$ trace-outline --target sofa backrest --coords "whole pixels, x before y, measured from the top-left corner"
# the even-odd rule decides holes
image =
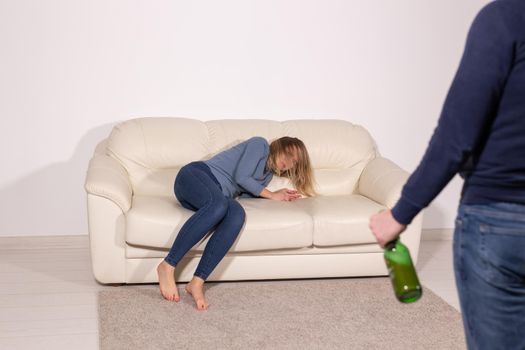
[[[269,142],[283,136],[297,137],[304,142],[308,150],[314,170],[318,193],[322,195],[336,195],[353,193],[361,173],[368,162],[376,156],[376,149],[374,141],[363,127],[341,120],[295,120],[283,121],[261,120],[223,120],[201,121],[183,118],[140,118],[123,122],[115,126],[107,141],[107,153],[119,161],[129,173],[134,193],[148,195],[173,196],[173,185],[175,177],[181,167],[191,161],[207,159],[217,153],[253,136],[264,136]],[[274,182],[280,182],[277,177]]]

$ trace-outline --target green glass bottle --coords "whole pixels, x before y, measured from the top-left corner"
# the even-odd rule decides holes
[[[395,294],[398,300],[403,303],[409,303],[417,301],[422,295],[422,289],[408,249],[398,238],[397,240],[390,242],[385,246],[384,257]]]

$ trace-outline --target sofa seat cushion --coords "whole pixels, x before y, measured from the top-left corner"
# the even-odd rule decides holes
[[[314,231],[313,240],[314,246],[322,247],[355,244],[365,244],[376,243],[375,238],[368,227],[369,223],[369,219],[372,214],[376,213],[385,207],[361,195],[353,194],[355,195],[331,196],[321,196],[300,200],[300,205],[313,216],[314,226]]]
[[[239,200],[246,212],[246,222],[231,250],[239,252],[248,251],[277,249],[300,248],[312,246],[313,242],[313,225],[311,217],[305,212],[303,208],[290,202],[280,202],[263,199],[246,199]],[[131,245],[165,249],[170,249],[181,227],[193,212],[182,207],[174,198],[136,195],[133,199],[132,208],[126,215],[126,242]],[[194,247],[193,251],[202,251],[210,237],[206,237]]]

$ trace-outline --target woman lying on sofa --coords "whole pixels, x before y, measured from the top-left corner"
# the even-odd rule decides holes
[[[303,142],[297,138],[281,137],[270,144],[262,137],[254,137],[220,153],[208,160],[192,162],[181,168],[175,180],[174,186],[175,196],[182,206],[195,212],[181,228],[171,249],[166,257],[157,268],[160,290],[165,299],[178,302],[180,298],[176,286],[174,275],[177,264],[189,250],[203,238],[210,230],[214,231],[208,242],[192,279],[186,286],[186,291],[193,296],[198,310],[205,310],[209,307],[204,296],[203,285],[207,278],[225,255],[236,239],[245,221],[245,211],[235,199],[238,196],[259,197],[282,201],[292,201],[303,195],[314,196],[313,177],[308,153]],[[285,188],[272,192],[266,188],[274,174],[289,178],[297,191]]]

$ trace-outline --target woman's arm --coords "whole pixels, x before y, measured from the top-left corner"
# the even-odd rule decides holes
[[[266,140],[261,137],[254,137],[249,139],[233,175],[234,179],[238,185],[255,196],[260,196],[261,191],[264,189],[264,186],[255,180],[252,177],[258,163],[264,158],[268,151],[268,145]]]
[[[297,191],[284,188],[274,192],[270,191],[252,177],[254,170],[262,159],[265,159],[268,151],[268,145],[266,140],[261,137],[254,137],[249,140],[239,162],[234,177],[235,181],[244,189],[251,193],[252,195],[269,199],[283,201],[292,201],[302,196]]]

